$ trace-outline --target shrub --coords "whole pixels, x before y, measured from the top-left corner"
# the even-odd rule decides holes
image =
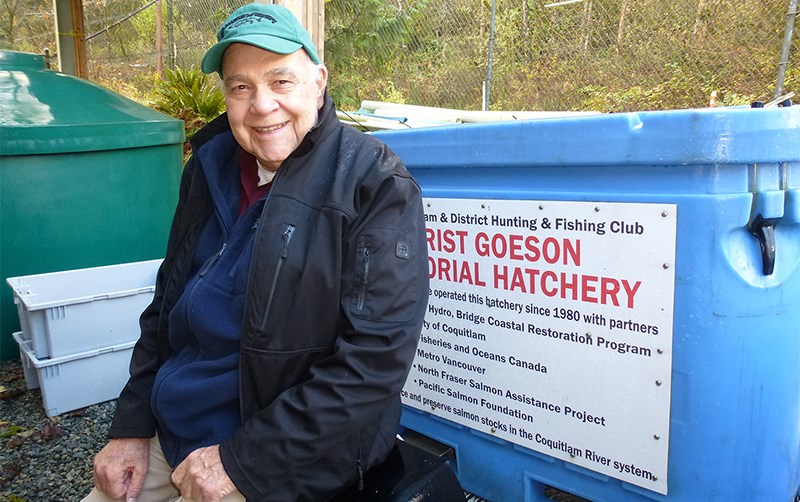
[[[225,109],[224,97],[218,86],[209,75],[203,74],[196,66],[188,69],[177,68],[173,70],[168,69],[164,71],[165,77],[158,80],[152,105],[155,109],[184,121],[187,141],[191,138],[199,129],[222,113]]]

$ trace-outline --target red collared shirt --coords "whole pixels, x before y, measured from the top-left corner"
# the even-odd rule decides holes
[[[250,153],[241,150],[240,161],[240,176],[242,188],[240,195],[239,217],[244,214],[249,207],[268,193],[272,184],[271,182],[258,186],[259,181],[258,168],[256,158]]]

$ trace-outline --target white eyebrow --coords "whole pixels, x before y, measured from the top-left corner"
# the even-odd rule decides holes
[[[300,80],[299,74],[289,67],[278,67],[270,70],[263,74],[263,77],[266,78],[280,76],[288,76],[293,78],[297,80]],[[232,75],[226,75],[223,79],[224,83],[228,83],[232,81],[246,81],[247,79],[244,74],[234,74]]]
[[[270,70],[267,74],[268,75],[284,75],[297,76],[296,72],[292,69],[288,67],[281,67]]]

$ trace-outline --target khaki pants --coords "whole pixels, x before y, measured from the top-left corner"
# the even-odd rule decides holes
[[[184,500],[170,480],[172,469],[166,461],[157,438],[155,436],[150,443],[150,461],[142,492],[136,502],[189,502]],[[113,502],[110,498],[101,493],[95,487],[82,502]],[[225,497],[221,502],[245,502],[245,499],[238,491]]]

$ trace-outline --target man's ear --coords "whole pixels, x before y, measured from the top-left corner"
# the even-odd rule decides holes
[[[317,96],[322,96],[327,86],[328,78],[328,71],[325,65],[319,64],[321,65],[317,65],[317,70],[315,83],[317,88]]]

